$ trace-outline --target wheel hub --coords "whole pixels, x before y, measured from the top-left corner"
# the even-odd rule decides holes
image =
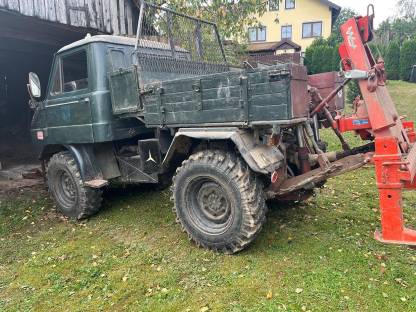
[[[61,191],[60,199],[64,204],[65,202],[65,206],[74,204],[76,200],[76,186],[74,181],[70,175],[65,171],[61,171],[59,177],[59,187]]]
[[[213,182],[209,182],[203,184],[200,188],[197,197],[197,201],[200,207],[202,212],[206,218],[213,222],[217,223],[221,223],[225,222],[228,218],[230,214],[230,205],[225,194],[223,190],[217,183]]]
[[[71,197],[73,197],[75,194],[75,187],[73,182],[71,178],[66,174],[65,175],[63,178],[63,188],[66,193]]]

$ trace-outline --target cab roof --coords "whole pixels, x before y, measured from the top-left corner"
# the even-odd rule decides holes
[[[59,53],[84,45],[97,42],[108,43],[120,45],[135,46],[136,38],[119,36],[111,35],[96,35],[94,36],[88,35],[83,39],[79,40],[65,46],[61,48],[58,52]],[[170,45],[166,43],[148,40],[144,39],[140,39],[140,48],[148,48],[162,50],[169,50],[171,49]],[[184,48],[175,47],[175,51],[187,52]]]

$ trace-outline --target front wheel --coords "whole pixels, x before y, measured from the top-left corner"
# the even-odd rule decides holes
[[[214,150],[206,150],[194,154],[184,161],[173,179],[173,186],[174,210],[180,223],[189,236],[197,245],[207,248],[228,253],[234,253],[243,249],[252,242],[261,229],[265,221],[266,208],[264,192],[261,182],[242,160],[231,153]]]
[[[98,212],[100,208],[102,199],[102,191],[99,189],[93,189],[84,185],[77,164],[75,160],[69,152],[61,152],[52,156],[48,163],[47,172],[48,188],[56,204],[58,210],[67,217],[79,220],[84,219]]]

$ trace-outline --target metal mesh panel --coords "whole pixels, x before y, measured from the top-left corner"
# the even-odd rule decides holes
[[[229,70],[216,26],[215,24],[201,20],[160,7],[150,3],[142,2],[140,6],[140,11],[137,32],[137,41],[135,51],[135,57],[139,70],[141,81],[145,82],[171,79],[180,77],[222,72]]]

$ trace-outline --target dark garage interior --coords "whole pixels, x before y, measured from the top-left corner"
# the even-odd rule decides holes
[[[42,88],[42,98],[45,94],[45,90],[48,82],[50,68],[52,63],[54,53],[64,45],[80,39],[93,32],[85,28],[77,27],[44,21],[34,17],[29,17],[11,12],[0,10],[0,135],[0,161],[3,172],[16,166],[37,164],[37,152],[31,144],[30,133],[30,124],[32,112],[28,104],[29,98],[26,86],[29,72],[36,72],[41,80]]]

